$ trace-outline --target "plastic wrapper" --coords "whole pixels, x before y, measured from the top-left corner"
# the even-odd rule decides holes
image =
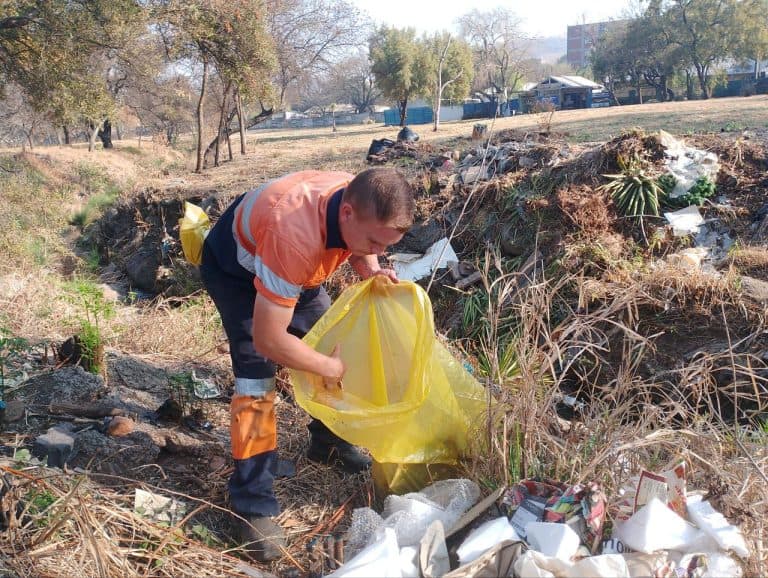
[[[459,559],[460,564],[466,564],[475,560],[497,544],[506,540],[515,541],[519,541],[519,537],[505,516],[487,521],[471,532],[458,548],[456,553]]]
[[[185,259],[190,263],[194,265],[200,265],[202,258],[202,251],[205,238],[210,228],[210,222],[207,215],[203,209],[189,202],[185,201],[184,206],[184,215],[179,221],[179,235]]]
[[[657,498],[654,497],[628,520],[624,522],[617,522],[614,527],[613,537],[619,540],[634,550],[650,554],[660,550],[673,550],[684,549],[689,545],[702,539],[702,532],[678,515]]]
[[[660,473],[656,473],[642,470],[640,476],[632,478],[631,483],[622,489],[622,497],[617,505],[616,520],[625,521],[641,508],[655,498],[666,504],[676,513],[683,518],[687,517],[686,508],[686,467],[683,461],[673,467]]]
[[[444,526],[449,528],[479,499],[480,491],[476,483],[465,479],[456,479],[437,482],[418,493],[407,494],[403,496],[391,495],[384,500],[383,517],[369,508],[358,508],[353,511],[351,524],[346,536],[347,550],[353,553],[369,544],[372,537],[383,528],[389,528],[394,531],[399,547],[415,546],[420,543],[429,526],[436,521],[440,521]]]
[[[508,489],[502,500],[502,507],[510,517],[510,522],[521,537],[525,538],[527,525],[532,522],[558,522],[567,524],[578,534],[582,544],[593,553],[598,551],[602,539],[606,510],[606,499],[598,483],[569,485],[551,480],[524,480]]]
[[[484,427],[488,402],[485,390],[436,338],[430,301],[425,291],[418,285],[405,281],[395,284],[381,275],[347,288],[303,340],[318,351],[328,354],[339,344],[341,357],[347,368],[342,387],[329,390],[324,386],[320,377],[306,372],[293,371],[291,375],[297,402],[311,415],[319,419],[336,434],[351,443],[367,448],[378,463],[455,463],[470,447],[470,439],[481,439],[476,430]]]

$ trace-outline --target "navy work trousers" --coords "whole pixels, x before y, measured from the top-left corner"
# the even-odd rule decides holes
[[[273,378],[276,370],[274,363],[255,350],[253,344],[253,310],[256,292],[253,282],[254,275],[237,263],[237,251],[232,229],[232,223],[236,206],[243,197],[239,197],[224,213],[209,233],[203,248],[203,257],[200,269],[202,280],[220,314],[223,326],[229,341],[231,362],[235,379],[262,380]],[[243,459],[235,459],[235,468],[229,482],[230,502],[234,511],[244,516],[275,516],[281,511],[273,491],[274,474],[277,464],[277,450],[271,450]],[[330,299],[323,286],[302,291],[288,331],[302,338],[330,306]],[[314,419],[309,426],[313,439],[327,445],[339,440],[321,421]]]

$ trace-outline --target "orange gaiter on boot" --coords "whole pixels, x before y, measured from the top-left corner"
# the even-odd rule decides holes
[[[275,392],[268,392],[264,397],[257,398],[250,396],[233,396],[231,403],[231,443],[233,459],[244,459],[276,449],[277,445],[276,418],[274,407]]]

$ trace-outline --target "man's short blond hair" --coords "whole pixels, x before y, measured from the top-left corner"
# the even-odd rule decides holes
[[[343,193],[343,201],[351,204],[356,211],[366,218],[375,218],[378,222],[405,232],[410,228],[413,223],[415,208],[414,192],[404,175],[398,169],[381,167],[364,170],[355,176]]]

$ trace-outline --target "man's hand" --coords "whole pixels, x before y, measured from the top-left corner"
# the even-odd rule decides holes
[[[349,262],[352,267],[360,277],[361,279],[365,280],[376,275],[383,275],[387,277],[394,283],[398,283],[399,280],[394,270],[390,269],[381,268],[378,262],[378,257],[375,255],[368,255],[364,256],[353,256],[349,258]]]
[[[393,269],[383,269],[376,270],[373,275],[380,275],[385,276],[394,283],[399,283],[399,279],[396,273]]]
[[[340,357],[340,344],[337,344],[334,348],[330,355],[330,359],[331,359],[337,362],[335,369],[331,367],[330,375],[323,375],[323,383],[327,389],[333,389],[337,387],[342,390],[343,386],[342,379],[346,369],[346,368]]]

